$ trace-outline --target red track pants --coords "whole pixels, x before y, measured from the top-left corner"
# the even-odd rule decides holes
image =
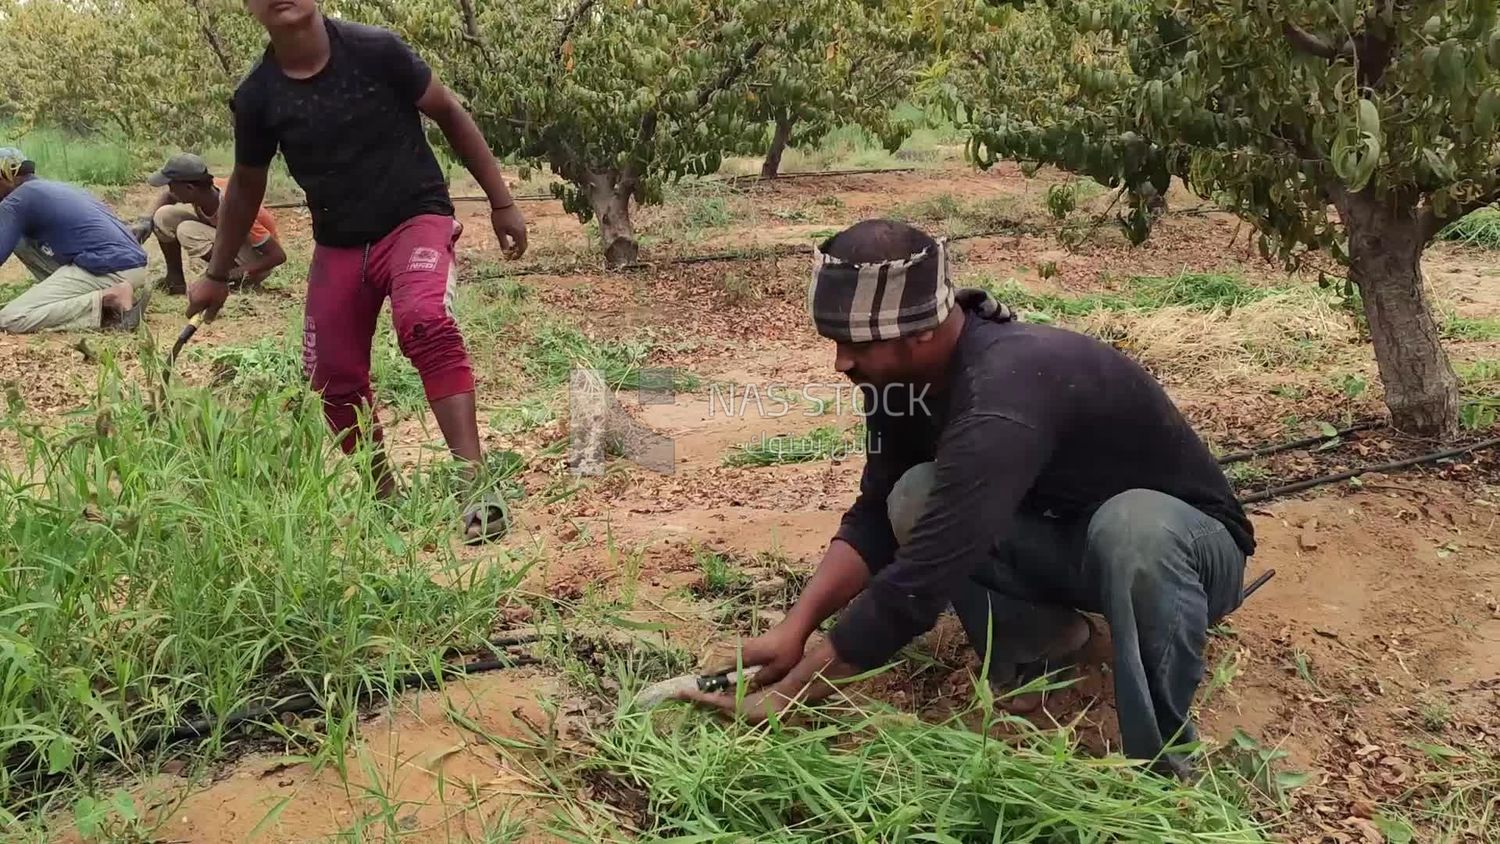
[[[463,338],[451,311],[456,279],[455,246],[462,227],[451,216],[423,215],[411,219],[379,241],[366,247],[339,248],[316,246],[309,273],[303,344],[304,367],[314,389],[322,395],[325,416],[345,453],[351,452],[359,442],[358,415],[361,407],[368,407],[374,420],[373,397],[370,387],[371,348],[378,317],[387,296],[391,302],[393,320],[400,348],[419,373],[429,402],[474,391],[475,381]],[[371,437],[379,442],[382,434],[377,423]]]

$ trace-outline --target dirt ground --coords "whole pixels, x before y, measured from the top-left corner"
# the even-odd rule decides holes
[[[1500,457],[1487,455],[1330,486],[1252,508],[1259,547],[1246,580],[1274,568],[1276,575],[1215,633],[1200,708],[1202,732],[1209,742],[1245,753],[1284,751],[1280,765],[1311,775],[1275,813],[1288,841],[1385,841],[1376,819],[1382,804],[1407,800],[1429,766],[1422,743],[1500,751]],[[620,461],[558,502],[528,496],[508,544],[540,557],[528,589],[567,606],[612,601],[623,618],[665,625],[665,642],[707,656],[778,615],[771,605],[748,620],[727,614],[724,600],[693,598],[703,549],[811,570],[857,488],[861,458],[756,468],[724,466],[724,456],[748,441],[857,421],[849,406],[824,414],[768,401],[778,385],[839,394],[831,347],[812,334],[803,310],[804,256],[736,260],[617,273],[549,273],[558,264],[592,262],[584,230],[555,203],[528,203],[534,254],[515,267],[501,264],[481,205],[461,205],[466,269],[520,270],[539,313],[564,317],[597,337],[653,336],[659,349],[652,364],[689,370],[706,385],[657,404],[620,396],[631,417],[672,440],[674,471],[665,474]],[[532,668],[473,677],[443,693],[410,694],[373,714],[347,758],[348,777],[271,753],[249,755],[191,786],[170,771],[137,789],[163,815],[158,841],[312,841],[331,837],[499,840],[505,826],[577,810],[535,772],[542,755],[577,749],[595,709],[565,677]],[[1140,352],[1209,441],[1225,449],[1294,438],[1319,426],[1378,417],[1381,405],[1370,353],[1345,318],[1333,313],[1301,339],[1316,355],[1294,362],[1250,360],[1234,321],[1207,322],[1172,347],[1143,345]],[[809,246],[815,236],[856,220],[943,197],[1042,225],[1040,200],[1052,175],[1028,180],[1009,167],[978,174],[956,164],[929,171],[761,185],[735,198],[741,217],[698,234],[691,244],[664,227],[647,257],[773,246]],[[1174,193],[1170,212],[1147,245],[1133,250],[1107,228],[1073,252],[1046,233],[982,236],[955,244],[958,279],[1013,279],[1032,290],[1071,293],[1110,289],[1128,277],[1192,271],[1237,273],[1269,286],[1288,283],[1281,271],[1260,261],[1242,223]],[[0,380],[43,417],[64,414],[91,394],[100,349],[128,355],[134,338],[90,337],[89,353],[73,347],[78,337],[0,337]],[[935,716],[959,706],[973,665],[957,625],[947,618],[915,647],[936,662],[918,661],[860,691]],[[1426,264],[1434,295],[1464,317],[1500,317],[1496,256],[1438,246]],[[301,280],[284,277],[281,290],[237,297],[222,319],[200,333],[199,346],[240,344],[291,326],[301,306]],[[1101,751],[1115,745],[1106,647],[1100,646],[1077,687],[1052,696],[1042,717],[1072,724],[1082,740]],[[1288,481],[1330,466],[1368,463],[1406,447],[1377,434],[1316,456],[1298,452],[1270,462],[1247,489]],[[538,493],[567,474],[560,457],[537,455],[565,430],[565,417],[522,436],[487,430],[487,444],[519,449],[531,458],[527,492]],[[148,321],[161,346],[175,335],[183,302],[158,295]],[[412,421],[392,430],[399,451],[438,441],[435,425]],[[308,250],[306,214],[280,213],[295,254]],[[1500,357],[1500,343],[1453,342],[1459,362]],[[1344,376],[1368,379],[1370,391],[1352,398],[1337,385]],[[480,420],[524,395],[486,395]],[[207,373],[188,364],[180,378],[203,379]],[[519,356],[523,327],[514,347],[485,353]],[[554,390],[542,399],[565,409]],[[536,829],[518,840],[546,840]]]

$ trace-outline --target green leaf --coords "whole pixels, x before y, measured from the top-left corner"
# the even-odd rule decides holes
[[[1311,775],[1305,772],[1293,771],[1279,771],[1273,776],[1277,787],[1282,790],[1293,790],[1301,787],[1311,780]]]
[[[1377,813],[1372,820],[1378,830],[1385,838],[1388,844],[1408,844],[1415,840],[1415,833],[1411,825],[1401,818],[1389,816],[1383,813]]]
[[[50,742],[47,749],[48,775],[55,775],[71,769],[76,756],[76,752],[71,742],[60,736]]]
[[[1379,112],[1374,102],[1368,99],[1361,99],[1358,104],[1357,119],[1357,125],[1361,133],[1379,138],[1381,130]]]
[[[1500,93],[1490,87],[1481,93],[1476,104],[1475,113],[1474,129],[1477,136],[1482,139],[1494,133],[1497,125],[1500,121]]]

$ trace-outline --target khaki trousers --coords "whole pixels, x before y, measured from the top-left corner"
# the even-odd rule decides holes
[[[103,275],[95,275],[76,266],[60,264],[33,241],[22,239],[13,253],[31,272],[38,282],[0,310],[0,331],[20,334],[51,330],[101,329],[103,321],[102,291],[128,281],[138,292],[147,285],[147,271],[144,267]]]
[[[163,242],[178,243],[187,255],[205,263],[212,250],[216,235],[216,229],[201,219],[191,204],[176,204],[164,206],[156,211],[153,220],[156,236]],[[260,250],[247,242],[240,250],[236,258],[235,267],[242,267],[260,257]]]

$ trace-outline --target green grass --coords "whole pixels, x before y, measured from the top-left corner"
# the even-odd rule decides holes
[[[3,307],[29,288],[32,283],[26,282],[10,284],[0,284],[0,307]]]
[[[523,370],[542,386],[554,387],[567,384],[574,368],[597,369],[611,389],[639,389],[645,382],[649,387],[688,390],[696,388],[698,380],[690,374],[654,369],[647,364],[657,346],[648,340],[617,341],[594,340],[574,327],[560,322],[552,322],[541,326],[523,353]]]
[[[866,709],[829,704],[806,710],[808,726],[775,721],[755,729],[694,715],[657,717],[626,710],[595,737],[593,755],[584,765],[603,772],[640,800],[643,840],[820,842],[835,841],[1257,842],[1265,840],[1257,824],[1229,799],[1234,792],[1211,775],[1197,788],[1148,774],[1116,757],[1092,758],[1073,745],[1065,731],[1045,731],[982,704],[941,723],[929,723],[875,704]],[[1001,741],[987,735],[1002,724],[1018,736]],[[977,719],[984,727],[977,731],[966,726]]]
[[[337,455],[316,405],[289,406],[264,393],[227,406],[206,390],[176,390],[156,421],[147,413],[148,398],[119,378],[108,359],[94,404],[61,431],[30,426],[13,406],[0,423],[23,447],[24,460],[0,474],[0,604],[0,758],[0,824],[20,830],[21,815],[60,808],[113,780],[112,771],[149,776],[162,754],[132,754],[157,727],[208,714],[218,716],[294,693],[312,694],[329,710],[314,733],[270,724],[311,755],[339,763],[354,729],[359,690],[384,688],[397,673],[432,666],[447,647],[482,644],[513,593],[518,576],[492,559],[463,563],[450,551],[461,503],[450,462],[413,475],[400,502],[376,505],[367,464]],[[60,777],[38,792],[21,772],[36,763]],[[201,747],[211,757],[221,749],[227,736],[215,731]]]
[[[1015,225],[1020,217],[1016,199],[1003,197],[967,202],[961,201],[951,194],[944,193],[895,207],[888,213],[891,218],[917,224],[940,228],[944,233],[951,235],[992,231]]]
[[[695,560],[703,576],[701,588],[695,590],[698,597],[724,597],[736,594],[749,583],[749,579],[738,567],[739,561],[709,549],[700,549],[695,554]]]
[[[1001,301],[1041,321],[1079,317],[1101,310],[1118,311],[1178,306],[1201,310],[1234,309],[1257,301],[1275,292],[1275,288],[1256,287],[1237,275],[1210,273],[1183,273],[1174,276],[1158,277],[1134,277],[1128,280],[1121,291],[1069,296],[1031,292],[1013,281],[999,282],[994,279],[978,279],[976,283],[990,290]]]
[[[1460,748],[1442,744],[1419,745],[1426,757],[1426,769],[1419,773],[1415,784],[1375,819],[1390,844],[1408,844],[1419,841],[1458,841],[1493,842],[1500,825],[1500,757],[1479,747]]]
[[[254,395],[275,392],[301,393],[306,384],[301,356],[300,332],[287,331],[279,337],[267,337],[248,345],[207,347],[194,354],[211,363],[217,382],[229,384],[238,395]],[[410,413],[428,406],[420,375],[402,353],[388,325],[377,330],[372,353],[372,389],[379,405]]]
[[[824,425],[800,435],[785,434],[759,438],[734,448],[723,460],[724,466],[739,467],[760,467],[842,459],[857,452],[864,440],[863,426],[847,429],[833,425]]]
[[[1453,315],[1443,321],[1441,331],[1442,339],[1464,341],[1487,341],[1500,340],[1500,318],[1488,317],[1465,317]]]
[[[1463,243],[1467,245],[1495,249],[1500,249],[1500,208],[1490,207],[1475,211],[1448,226],[1439,233],[1439,238]]]
[[[18,146],[37,166],[37,172],[40,177],[88,185],[117,186],[141,182],[146,172],[126,141],[106,136],[82,137],[55,129],[39,128],[21,134],[16,127],[2,127],[0,131],[0,139],[7,145]]]

